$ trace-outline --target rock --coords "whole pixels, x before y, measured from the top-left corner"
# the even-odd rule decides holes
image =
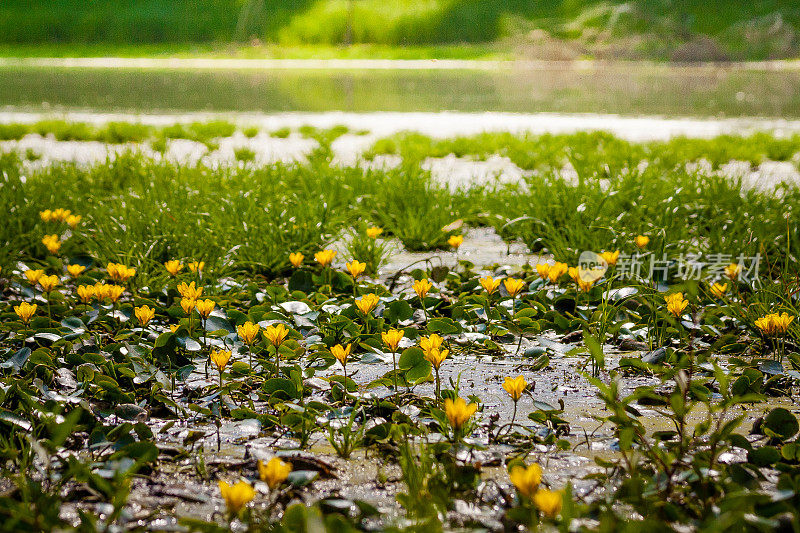
[[[625,338],[620,341],[618,346],[619,350],[624,352],[633,351],[642,351],[647,350],[647,344],[643,342],[636,340],[632,338]]]
[[[316,377],[305,379],[304,384],[310,388],[315,390],[326,391],[332,389],[329,381]]]
[[[134,404],[120,404],[115,409],[115,415],[122,419],[131,421],[142,422],[146,421],[148,417],[148,413],[145,409]]]
[[[303,315],[311,312],[311,308],[306,303],[298,301],[290,301],[278,304],[281,308],[290,313],[298,315]]]

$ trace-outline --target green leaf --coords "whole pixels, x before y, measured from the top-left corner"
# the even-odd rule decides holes
[[[289,280],[288,287],[288,291],[301,291],[305,293],[309,293],[314,289],[314,285],[312,273],[306,270],[295,270]]]
[[[383,315],[385,319],[393,323],[397,323],[401,321],[407,320],[413,316],[413,309],[407,301],[403,300],[395,300],[386,307]]]
[[[85,330],[85,326],[83,322],[79,318],[75,317],[68,317],[61,321],[61,325],[74,331],[81,331]]]
[[[4,410],[0,410],[0,422],[5,422],[15,426],[25,431],[31,431],[32,425],[29,421],[9,411],[2,409]]]
[[[399,359],[398,363],[398,367],[405,372],[405,376],[408,381],[413,383],[426,378],[430,375],[432,367],[431,363],[425,359],[423,351],[417,347],[412,347],[404,350]]]
[[[583,336],[585,345],[589,351],[592,358],[596,361],[598,366],[602,368],[604,365],[604,353],[601,345],[598,339],[590,334],[586,331],[584,331]]]
[[[461,327],[451,319],[443,317],[431,319],[428,323],[428,330],[432,332],[437,332],[443,334],[453,334],[461,332]]]
[[[205,327],[206,331],[211,332],[222,330],[225,330],[231,333],[235,332],[235,328],[233,326],[230,321],[225,318],[214,316],[210,316],[206,321]]]
[[[12,355],[9,359],[1,363],[0,364],[0,368],[5,368],[3,369],[11,368],[14,375],[19,372],[27,361],[31,353],[31,349],[27,347],[23,347]]]
[[[796,434],[799,430],[797,418],[790,412],[783,408],[776,408],[769,413],[764,420],[762,425],[762,429],[765,435],[784,441],[788,440]]]
[[[776,448],[769,446],[765,446],[748,452],[748,462],[761,467],[767,467],[779,461],[781,457],[780,454]]]
[[[269,378],[262,386],[262,390],[268,394],[282,394],[292,399],[299,398],[300,396],[296,386],[294,382],[285,378]]]

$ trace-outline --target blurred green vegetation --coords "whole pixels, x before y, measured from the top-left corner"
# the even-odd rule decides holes
[[[753,59],[796,56],[799,44],[800,8],[795,0],[724,0],[712,3],[695,0],[537,0],[174,0],[96,1],[60,0],[43,1],[7,0],[0,5],[0,43],[12,44],[68,43],[78,44],[97,43],[126,44],[244,42],[254,39],[285,45],[364,43],[394,46],[418,46],[453,43],[486,43],[510,38],[519,46],[540,44],[542,34],[561,43],[578,43],[571,53],[683,59]]]

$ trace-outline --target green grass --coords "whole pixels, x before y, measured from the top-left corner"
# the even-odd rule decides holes
[[[57,205],[84,215],[87,232],[64,246],[66,256],[85,248],[104,261],[126,261],[138,264],[144,273],[160,270],[161,263],[174,257],[203,260],[213,267],[242,269],[274,275],[284,270],[289,252],[312,253],[356,220],[395,219],[402,223],[404,206],[386,198],[387,191],[397,191],[401,183],[409,191],[423,192],[429,185],[428,176],[421,172],[383,172],[333,168],[319,161],[307,166],[276,165],[255,169],[249,167],[213,169],[202,166],[187,167],[143,159],[139,154],[126,155],[87,170],[73,165],[54,165],[22,179],[21,160],[9,153],[1,161],[5,180],[0,188],[0,203],[15,219],[2,232],[5,258],[45,258],[39,235],[56,231],[38,219],[38,211]],[[405,223],[391,228],[411,243],[422,231]],[[440,232],[437,228],[430,232],[438,239]],[[426,204],[426,209],[437,210],[435,205]]]
[[[536,171],[521,184],[493,185],[452,192],[434,182],[417,164],[420,151],[397,170],[382,171],[331,166],[329,144],[339,131],[303,130],[325,141],[306,164],[211,168],[150,161],[133,154],[86,169],[66,164],[23,173],[20,160],[10,153],[2,159],[3,182],[0,201],[11,222],[0,230],[6,264],[13,259],[44,258],[41,236],[52,231],[36,217],[41,209],[63,207],[85,215],[87,231],[74,245],[69,240],[63,250],[66,255],[85,248],[101,259],[131,261],[145,272],[158,270],[160,264],[171,258],[201,259],[219,268],[235,268],[275,276],[287,267],[286,257],[293,251],[311,252],[355,225],[374,223],[415,251],[444,247],[449,234],[441,229],[459,218],[470,224],[492,226],[505,238],[523,240],[532,250],[551,253],[559,260],[574,263],[581,251],[623,248],[639,233],[653,238],[651,249],[671,253],[762,254],[778,269],[797,264],[796,252],[800,247],[800,189],[785,185],[775,192],[743,191],[739,181],[686,166],[697,158],[706,156],[717,166],[734,157],[757,163],[766,158],[785,159],[797,151],[798,138],[780,139],[761,134],[745,139],[722,137],[712,140],[677,139],[666,143],[631,144],[607,134],[525,137],[527,167]],[[560,169],[568,160],[577,171],[577,179],[562,179]],[[219,132],[222,126],[211,124],[197,130]],[[496,137],[498,145],[510,144],[512,137]],[[474,146],[463,141],[449,141],[458,146]],[[488,136],[476,145],[491,146]]]
[[[650,143],[630,143],[605,132],[562,135],[519,136],[503,133],[487,133],[469,137],[435,140],[416,133],[404,133],[377,141],[370,153],[400,154],[406,165],[415,166],[427,157],[456,156],[482,158],[495,154],[506,156],[521,168],[535,171],[524,183],[471,192],[473,204],[480,206],[482,222],[492,225],[505,239],[521,239],[533,250],[553,253],[562,261],[574,262],[582,250],[621,248],[639,234],[653,235],[658,243],[678,243],[672,253],[766,254],[780,259],[780,249],[796,250],[800,243],[796,225],[786,220],[799,220],[793,202],[800,199],[797,187],[782,188],[777,195],[753,191],[741,192],[741,184],[735,180],[688,168],[686,164],[707,159],[714,169],[734,159],[757,165],[767,160],[792,161],[800,151],[800,135],[780,138],[762,132],[746,137],[728,135],[706,140],[682,138]],[[569,164],[578,175],[574,181],[561,179],[562,169]],[[452,214],[469,217],[468,211]]]

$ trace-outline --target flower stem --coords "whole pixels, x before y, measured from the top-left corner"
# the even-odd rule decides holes
[[[396,351],[393,350],[392,354],[393,360],[393,370],[394,368],[393,374],[395,394],[395,402],[399,407],[399,393],[397,381],[397,372],[396,355]]]

